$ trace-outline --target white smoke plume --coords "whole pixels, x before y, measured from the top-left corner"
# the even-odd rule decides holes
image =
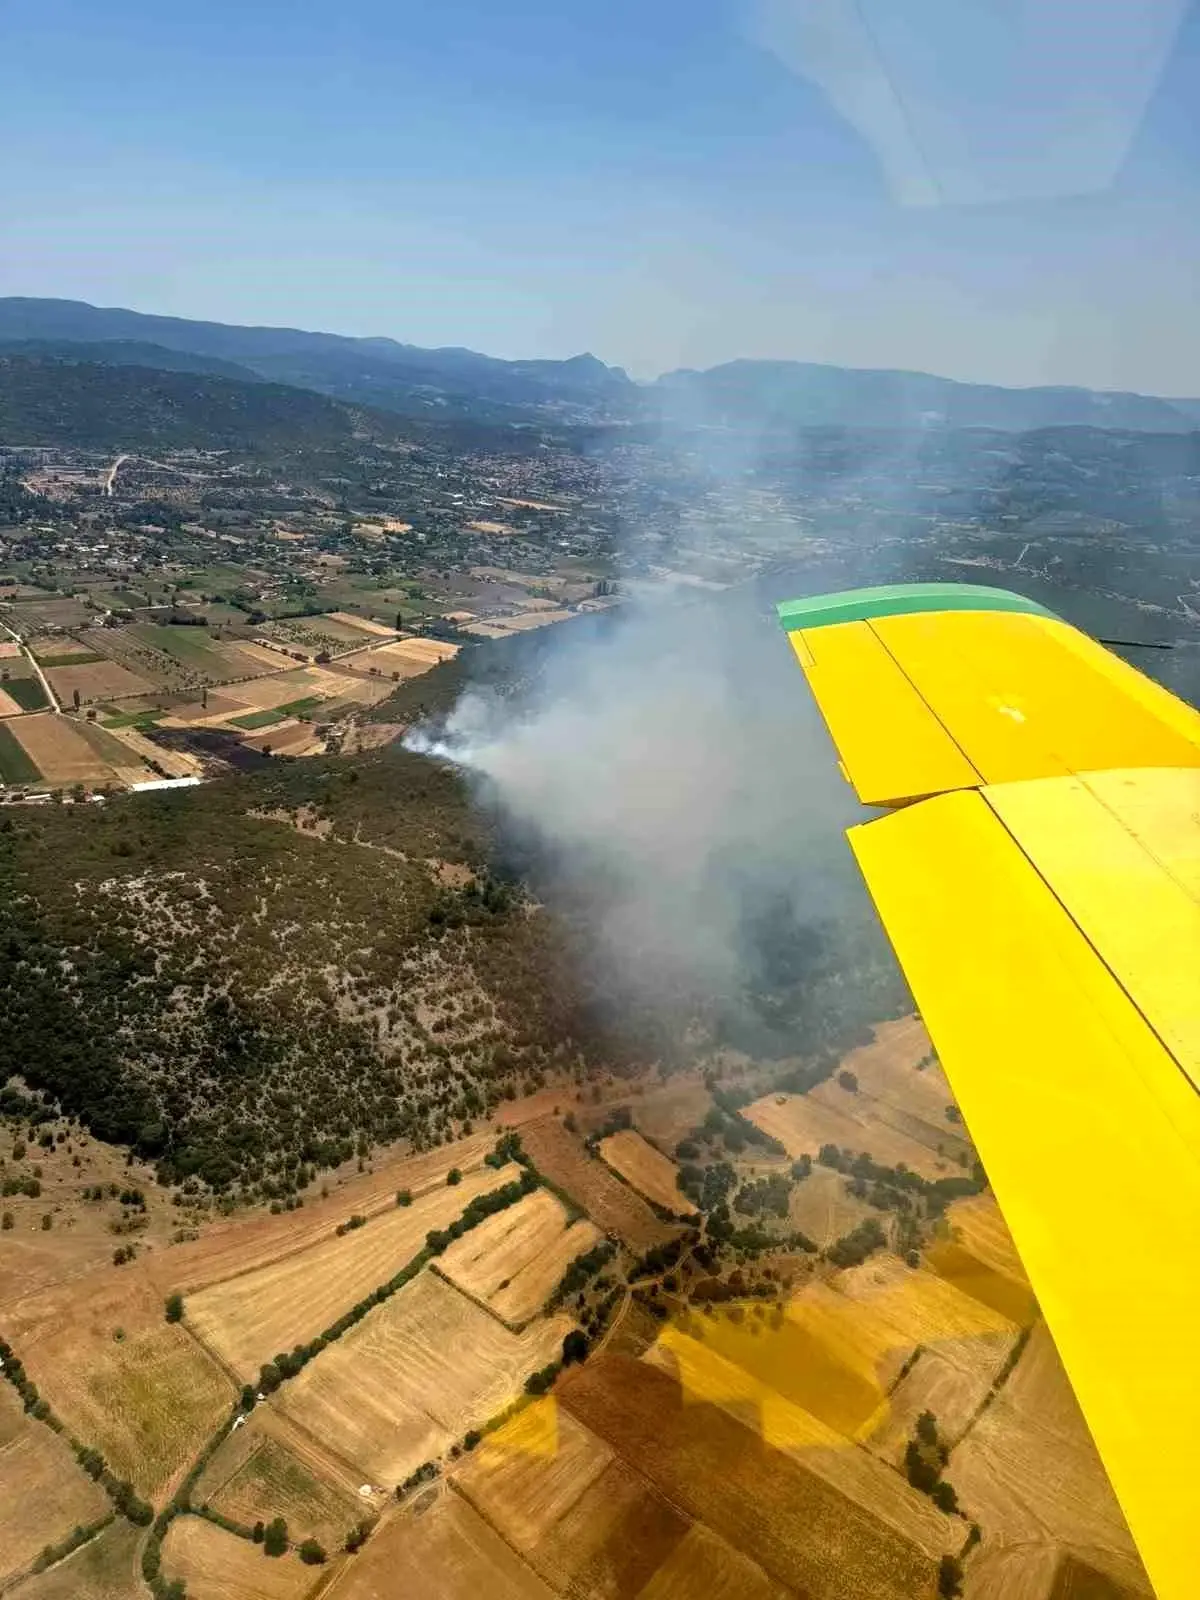
[[[785,945],[797,930],[866,903],[841,831],[858,814],[787,644],[773,617],[747,595],[726,595],[718,602],[686,604],[645,600],[610,617],[562,624],[540,646],[546,658],[535,686],[510,699],[484,689],[468,691],[442,726],[415,729],[407,748],[458,764],[484,804],[498,808],[511,826],[534,841],[567,900],[586,899],[597,946],[591,955],[616,998],[728,1007],[773,984],[764,966],[783,959],[780,950],[762,949],[761,922],[767,917]]]

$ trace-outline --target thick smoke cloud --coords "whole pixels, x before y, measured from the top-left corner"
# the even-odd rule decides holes
[[[551,896],[586,908],[595,961],[618,1009],[629,1002],[658,1008],[661,1015],[712,1018],[768,1010],[799,984],[814,980],[828,952],[811,930],[847,915],[861,928],[867,901],[848,854],[842,830],[858,814],[781,631],[747,592],[698,603],[644,599],[611,617],[564,624],[546,642],[541,668],[518,696],[468,691],[442,728],[410,735],[409,746],[460,764],[483,804],[500,809],[510,829],[534,844]]]

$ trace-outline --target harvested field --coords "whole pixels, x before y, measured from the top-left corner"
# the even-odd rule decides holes
[[[9,726],[0,726],[0,784],[15,785],[38,783],[41,778],[40,772]]]
[[[854,1503],[863,1508],[933,1559],[953,1547],[959,1534],[955,1524],[902,1477],[801,1406],[795,1404],[713,1349],[709,1337],[713,1326],[709,1319],[690,1318],[687,1327],[665,1328],[644,1358],[648,1363],[678,1378],[687,1404],[714,1404],[760,1436],[766,1444],[785,1453]],[[759,1340],[772,1338],[770,1323],[759,1321]],[[753,1317],[753,1306],[744,1310]]]
[[[964,1600],[1144,1600],[1152,1600],[1151,1591],[1139,1563],[1125,1563],[1110,1553],[1046,1543],[1030,1545],[982,1547],[973,1553],[967,1565]]]
[[[546,1189],[538,1189],[511,1207],[495,1214],[453,1243],[438,1259],[436,1270],[469,1295],[485,1303],[501,1320],[520,1326],[539,1313],[571,1262],[602,1238],[598,1229],[584,1219],[569,1225],[567,1213],[561,1202]]]
[[[951,1447],[958,1443],[983,1404],[1003,1367],[1004,1351],[994,1336],[983,1336],[978,1340],[921,1350],[912,1368],[891,1393],[887,1417],[868,1440],[868,1447],[875,1455],[897,1467],[902,1467],[908,1441],[913,1437],[918,1417],[927,1410],[936,1416],[940,1438]]]
[[[157,1492],[182,1460],[200,1447],[226,1413],[235,1393],[229,1381],[182,1327],[165,1324],[162,1318],[162,1299],[128,1269],[107,1269],[93,1294],[72,1296],[70,1317],[61,1316],[62,1294],[48,1294],[19,1307],[28,1331],[14,1327],[14,1340],[34,1380],[75,1435],[99,1449],[119,1476],[128,1476],[143,1496]],[[120,1342],[112,1336],[118,1326],[125,1331]]]
[[[15,640],[5,638],[0,640],[0,661],[7,661],[21,658],[21,645]]]
[[[677,1380],[649,1363],[605,1354],[572,1371],[557,1391],[562,1405],[636,1467],[674,1506],[706,1525],[732,1547],[753,1558],[772,1579],[814,1600],[907,1600],[934,1594],[934,1561],[908,1541],[784,1452],[770,1447],[757,1434],[713,1404],[687,1404]]]
[[[651,1201],[673,1213],[691,1216],[695,1214],[695,1208],[678,1186],[678,1169],[673,1161],[662,1154],[635,1130],[624,1129],[602,1140],[599,1146],[602,1159],[634,1188]]]
[[[78,1525],[87,1525],[104,1516],[111,1509],[107,1495],[78,1467],[67,1444],[43,1423],[24,1418],[14,1434],[0,1451],[0,1582],[23,1569],[45,1545],[58,1542]],[[10,1385],[3,1383],[5,1408],[12,1403]]]
[[[712,1105],[711,1095],[703,1083],[696,1081],[678,1081],[673,1079],[659,1088],[652,1088],[645,1095],[629,1101],[635,1124],[640,1132],[666,1150],[673,1150],[676,1143],[703,1122]]]
[[[414,1196],[413,1212],[420,1198],[432,1192],[458,1194],[464,1206],[472,1190],[468,1175],[480,1169],[495,1140],[492,1134],[483,1131],[419,1155],[379,1161],[373,1173],[350,1176],[327,1197],[313,1196],[301,1211],[272,1215],[261,1212],[209,1227],[200,1240],[177,1247],[144,1263],[153,1276],[159,1298],[174,1290],[196,1297],[201,1289],[261,1269],[327,1242],[338,1224],[355,1212],[371,1218],[393,1214],[397,1190],[406,1189]],[[464,1173],[463,1183],[448,1190],[445,1178],[452,1166]],[[353,1233],[336,1242],[346,1244],[357,1236]]]
[[[303,1600],[325,1576],[320,1569],[302,1564],[293,1553],[276,1559],[264,1556],[262,1546],[238,1537],[197,1516],[186,1515],[174,1519],[163,1543],[163,1572],[168,1581],[180,1576],[185,1582],[189,1600]]]
[[[345,627],[363,633],[391,638],[395,636],[395,630],[384,625],[370,618],[363,617],[342,611],[333,611],[328,614],[328,619]],[[324,622],[325,618],[317,619]]]
[[[328,1549],[338,1548],[349,1530],[362,1518],[365,1509],[362,1500],[321,1480],[271,1430],[272,1420],[267,1408],[259,1408],[244,1427],[231,1434],[207,1467],[198,1495],[225,1516],[249,1526],[283,1515],[295,1541],[312,1535]]]
[[[65,665],[46,668],[46,675],[58,699],[69,706],[77,690],[81,703],[88,704],[101,700],[116,699],[146,693],[153,687],[151,683],[114,661],[103,659],[79,665]]]
[[[97,731],[106,733],[124,749],[129,764],[154,761],[171,777],[183,777],[193,775],[200,771],[202,764],[198,759],[184,751],[169,749],[157,743],[134,727]]]
[[[790,1592],[771,1579],[747,1556],[735,1550],[717,1535],[701,1524],[694,1524],[638,1595],[638,1600],[694,1600],[702,1594],[706,1600],[789,1600]]]
[[[274,673],[240,684],[230,693],[248,709],[274,709],[307,699],[330,699],[347,692],[347,679],[319,667],[310,667]]]
[[[451,1492],[432,1492],[387,1521],[347,1567],[335,1590],[337,1600],[397,1600],[402,1595],[421,1600],[552,1600],[552,1592],[466,1502]]]
[[[815,1165],[808,1177],[793,1186],[789,1202],[789,1224],[803,1232],[821,1248],[826,1248],[844,1236],[869,1216],[879,1215],[866,1201],[857,1199],[848,1192],[846,1181],[841,1174],[831,1169]]]
[[[625,1461],[613,1461],[525,1558],[559,1593],[603,1597],[607,1600],[638,1594],[687,1534],[692,1522]]]
[[[589,1156],[581,1141],[567,1130],[559,1118],[548,1117],[530,1123],[522,1129],[522,1143],[539,1170],[566,1193],[603,1231],[616,1233],[636,1249],[644,1251],[675,1236],[677,1229],[659,1221],[644,1201],[610,1173],[601,1161]]]
[[[109,781],[113,775],[109,765],[100,759],[69,718],[52,713],[39,713],[6,723],[6,729],[14,735],[47,784],[55,786]]]
[[[69,636],[51,634],[30,636],[25,642],[28,648],[43,666],[48,662],[53,663],[73,657],[85,656],[91,659],[96,659],[96,653],[86,644],[80,642]]]
[[[465,1457],[454,1478],[454,1486],[522,1554],[539,1544],[600,1477],[613,1459],[613,1451],[548,1396],[533,1402],[483,1440],[472,1455]]]
[[[997,1203],[989,1193],[954,1202],[945,1215],[949,1237],[935,1240],[925,1253],[927,1265],[962,1290],[998,1310],[1025,1327],[1035,1322],[1038,1314],[1037,1303]]]
[[[1115,1554],[1124,1561],[1137,1560],[1132,1540],[1048,1333],[1039,1324],[1004,1388],[980,1416],[953,1454],[946,1475],[983,1529],[985,1547],[992,1541],[1019,1543],[1068,1542]]]
[[[118,1517],[113,1524],[67,1559],[41,1574],[29,1577],[8,1591],[13,1600],[143,1600],[146,1592],[138,1568],[138,1554],[144,1531]]]
[[[472,1198],[519,1178],[521,1169],[512,1163],[500,1170],[485,1168],[465,1177],[458,1186],[445,1186],[373,1218],[366,1225],[338,1238],[330,1222],[325,1238],[292,1255],[200,1291],[187,1300],[187,1324],[247,1382],[275,1353],[316,1337],[350,1307],[394,1275],[424,1247],[427,1231],[445,1226],[460,1215]]]
[[[20,704],[0,686],[0,717],[6,717],[20,714],[23,710]]]
[[[280,1393],[278,1402],[284,1414],[336,1456],[354,1465],[371,1483],[391,1485],[502,1410],[521,1390],[526,1376],[559,1356],[562,1338],[573,1324],[564,1316],[540,1320],[520,1334],[508,1331],[494,1317],[427,1269],[314,1359]]]
[[[840,1091],[841,1106],[836,1108],[809,1094],[768,1095],[746,1107],[742,1114],[781,1143],[792,1158],[805,1154],[815,1157],[825,1143],[856,1152],[866,1151],[879,1164],[894,1166],[902,1162],[927,1180],[962,1174],[962,1168],[948,1156],[938,1156],[932,1148],[876,1118],[867,1099]]]

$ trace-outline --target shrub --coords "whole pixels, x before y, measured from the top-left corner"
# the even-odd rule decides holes
[[[327,1559],[326,1551],[315,1538],[308,1537],[300,1545],[298,1551],[301,1561],[310,1565],[323,1564]]]
[[[941,1558],[938,1576],[938,1594],[945,1600],[952,1600],[961,1594],[963,1569],[960,1561],[954,1555],[946,1555]]]
[[[288,1531],[286,1521],[281,1517],[276,1517],[266,1526],[263,1541],[264,1554],[273,1557],[283,1556],[288,1548]]]
[[[165,1320],[169,1323],[177,1323],[181,1321],[184,1313],[184,1303],[181,1294],[175,1292],[165,1300]]]

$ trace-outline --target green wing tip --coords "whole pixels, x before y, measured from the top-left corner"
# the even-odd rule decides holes
[[[785,631],[814,628],[835,623],[920,612],[999,611],[1023,613],[1053,618],[1055,614],[1039,603],[1019,594],[992,587],[955,583],[913,583],[868,587],[790,600],[777,604],[777,614]]]

